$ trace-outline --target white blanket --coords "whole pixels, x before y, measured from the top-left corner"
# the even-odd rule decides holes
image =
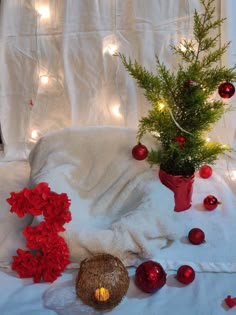
[[[106,252],[119,257],[125,265],[132,265],[143,259],[152,257],[158,250],[168,245],[170,241],[178,238],[181,234],[181,227],[176,213],[173,212],[174,201],[172,192],[160,183],[156,169],[152,169],[146,161],[136,161],[131,154],[132,147],[136,144],[136,131],[126,128],[108,127],[94,127],[72,128],[46,136],[40,140],[30,155],[31,173],[30,181],[32,186],[43,181],[48,182],[52,190],[59,192],[66,192],[71,200],[72,221],[66,225],[64,236],[70,248],[72,262],[78,262],[94,253]],[[149,138],[144,142],[148,146],[154,145]]]

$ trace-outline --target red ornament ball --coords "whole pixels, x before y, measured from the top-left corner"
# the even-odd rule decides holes
[[[135,281],[137,286],[143,291],[147,293],[153,293],[164,286],[166,282],[166,274],[162,266],[157,262],[151,260],[141,263],[136,270],[135,277]]]
[[[192,80],[189,80],[185,82],[184,85],[185,87],[189,88],[198,86],[198,83],[196,81]]]
[[[208,196],[204,198],[203,204],[205,208],[205,209],[210,211],[215,209],[220,203],[216,197],[212,195],[208,195]]]
[[[199,173],[200,177],[204,178],[205,179],[209,178],[212,174],[212,172],[213,172],[211,167],[207,165],[202,165],[199,170]]]
[[[183,136],[176,136],[173,141],[174,143],[178,144],[180,148],[183,148],[186,142],[186,138]]]
[[[191,243],[195,245],[198,245],[204,242],[205,240],[205,235],[203,231],[199,228],[194,228],[190,230],[188,234],[188,239],[190,242]]]
[[[139,143],[133,147],[132,151],[132,155],[134,159],[139,160],[144,160],[148,155],[148,150],[146,146],[140,143]]]
[[[177,275],[176,276],[177,280],[186,285],[192,283],[195,278],[195,272],[193,268],[191,266],[187,265],[181,265],[177,271]]]
[[[230,98],[234,95],[235,91],[235,88],[233,84],[229,82],[224,82],[223,84],[222,82],[218,88],[218,92],[221,97],[226,99]]]

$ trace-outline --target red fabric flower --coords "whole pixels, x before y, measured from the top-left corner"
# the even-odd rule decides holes
[[[31,207],[31,205],[30,203],[25,196],[25,192],[26,194],[28,190],[29,189],[25,188],[23,190],[17,193],[15,192],[11,192],[10,194],[10,198],[6,199],[6,200],[11,206],[10,212],[15,212],[19,217],[23,217],[27,212],[28,214]]]
[[[44,215],[44,221],[40,222],[37,226],[26,226],[23,230],[23,234],[26,239],[26,246],[34,252],[27,251],[20,249],[17,250],[17,256],[13,256],[12,269],[18,272],[19,276],[23,278],[33,277],[34,282],[39,282],[43,280],[51,283],[59,277],[69,263],[69,249],[64,239],[57,233],[65,230],[63,225],[71,221],[71,214],[69,210],[70,201],[66,193],[58,194],[51,191],[47,183],[41,183],[31,189],[25,188],[21,191],[17,193],[11,192],[7,201],[11,206],[11,212],[15,212],[19,217],[23,217],[27,213],[35,216],[40,215]]]
[[[23,278],[28,278],[34,276],[35,273],[37,269],[37,257],[34,257],[32,253],[30,251],[26,251],[18,248],[17,253],[18,256],[13,256],[12,270],[13,270],[17,271],[20,277]]]

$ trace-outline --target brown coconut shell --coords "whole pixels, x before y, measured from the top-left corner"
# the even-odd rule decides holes
[[[119,258],[113,256],[109,254],[100,254],[93,257],[85,259],[81,262],[76,281],[76,293],[79,298],[86,304],[98,310],[112,309],[113,308],[120,303],[127,291],[129,286],[129,278],[128,273],[125,267]],[[106,298],[99,298],[97,293],[99,288],[104,288],[100,291],[106,291]]]

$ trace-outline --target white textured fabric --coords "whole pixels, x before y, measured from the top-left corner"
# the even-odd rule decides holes
[[[10,192],[17,192],[21,190],[28,185],[29,175],[30,171],[29,164],[23,161],[17,161],[13,162],[5,162],[0,163],[0,181],[1,185],[0,194],[0,266],[9,265],[12,260],[12,256],[15,255],[17,248],[25,248],[25,240],[22,234],[23,227],[26,225],[31,223],[32,219],[30,216],[25,216],[24,218],[20,218],[15,214],[10,212],[10,206],[5,200],[10,197]]]
[[[79,262],[92,254],[105,252],[119,257],[125,265],[132,265],[153,256],[158,250],[168,245],[168,242],[179,237],[181,229],[177,214],[173,212],[174,204],[173,193],[162,184],[156,174],[156,169],[151,169],[146,161],[137,161],[131,156],[131,151],[136,142],[136,131],[128,128],[102,126],[104,127],[70,128],[41,138],[30,155],[31,175],[29,183],[33,186],[40,182],[48,182],[51,189],[59,193],[66,192],[71,200],[72,221],[65,226],[66,231],[63,235],[69,246],[72,262]],[[147,146],[153,145],[151,139],[147,139]],[[35,218],[33,224],[39,221]]]
[[[235,208],[236,202],[236,184],[234,180],[230,180],[230,170],[227,170],[226,165],[235,165],[235,156],[228,157],[228,164],[222,158],[214,167],[213,175],[207,180],[202,178],[196,173],[191,211],[184,211],[180,213],[173,213],[173,193],[161,184],[157,175],[157,169],[151,169],[146,161],[135,161],[131,155],[131,149],[135,140],[135,130],[118,127],[84,127],[82,128],[71,128],[42,138],[30,155],[31,173],[31,184],[35,185],[42,181],[48,182],[56,192],[67,192],[72,200],[71,212],[73,220],[67,227],[67,231],[64,235],[70,247],[73,262],[79,261],[92,253],[107,252],[120,257],[126,265],[132,264],[136,265],[140,262],[140,258],[154,258],[162,262],[166,266],[176,269],[178,265],[191,262],[195,267],[196,271],[229,272],[236,272],[236,252],[232,250],[236,236]],[[201,228],[206,233],[206,242],[200,246],[191,246],[187,239],[188,232],[195,227]],[[222,203],[213,211],[206,211],[203,206],[203,200],[208,195],[214,195]],[[150,138],[146,138],[149,149],[155,146]],[[176,239],[170,247],[167,239]]]
[[[1,81],[0,94],[0,117],[4,143],[5,160],[26,159],[29,150],[38,136],[72,125],[116,125],[136,128],[139,118],[146,114],[149,107],[142,90],[138,88],[134,80],[125,70],[120,60],[109,53],[115,47],[127,56],[137,60],[148,69],[155,71],[155,54],[169,67],[174,69],[178,62],[170,48],[170,44],[176,44],[181,40],[192,37],[192,21],[194,9],[201,10],[200,0],[132,0],[128,1],[118,0],[100,0],[96,1],[72,0],[1,0],[1,16],[0,20],[1,40],[0,77]],[[231,49],[222,62],[232,66],[235,62],[233,0],[216,1],[216,16],[225,16],[229,19],[222,29],[221,44],[226,40],[233,40]],[[225,143],[233,144],[235,131],[235,112],[226,115],[212,133],[213,138]],[[40,15],[37,10],[43,7],[48,9],[49,16]],[[46,74],[49,79],[48,84],[42,84],[39,78]]]

